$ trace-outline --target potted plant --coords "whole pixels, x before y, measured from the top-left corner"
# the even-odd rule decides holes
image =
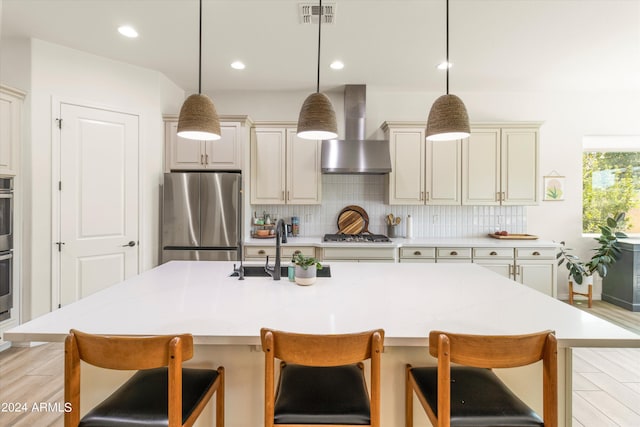
[[[298,253],[292,258],[295,265],[295,282],[300,285],[310,285],[316,282],[317,270],[322,269],[321,263],[315,258]]]
[[[607,276],[609,266],[615,262],[619,256],[620,250],[617,245],[618,239],[628,237],[625,233],[618,231],[624,223],[625,213],[623,212],[612,217],[608,217],[605,225],[599,226],[601,232],[600,236],[594,238],[599,244],[590,260],[586,263],[581,261],[578,256],[568,253],[569,249],[562,247],[557,255],[559,267],[566,261],[566,266],[568,270],[568,277],[574,281],[577,285],[592,283],[592,276],[596,271],[603,278]]]

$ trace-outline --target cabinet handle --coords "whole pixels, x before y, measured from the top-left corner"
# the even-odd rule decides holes
[[[208,154],[209,153],[205,154],[205,164],[206,164],[210,163],[208,161]]]
[[[534,256],[538,256],[541,254],[537,251],[535,251],[531,254]]]
[[[422,251],[414,251],[413,255],[418,256],[422,255],[421,252]]]
[[[521,275],[521,265],[519,265],[517,266],[516,275]]]
[[[285,191],[283,189],[282,194],[282,200],[285,201],[286,201],[285,195]]]
[[[500,192],[496,192],[496,196],[495,200],[497,201],[501,201],[501,194]]]
[[[201,165],[204,165],[204,154],[201,154],[201,162],[200,160]]]
[[[429,201],[430,199],[430,194],[431,193],[427,192],[425,194],[426,198],[425,196],[425,201]]]
[[[287,190],[287,200],[289,201],[291,200],[290,196],[290,192],[291,191]]]
[[[294,256],[297,255],[301,254],[302,252],[299,250],[295,250],[293,253]]]
[[[418,200],[423,201],[424,199],[424,193],[422,190],[420,193],[420,199]]]
[[[514,266],[511,264],[509,264],[509,276],[514,276],[514,273],[513,268]]]
[[[497,252],[493,251],[491,252],[490,253],[491,256],[496,256],[497,254]]]
[[[264,255],[265,254],[265,250],[262,250],[262,249],[258,251],[259,256],[260,255]]]
[[[506,199],[505,192],[502,192],[501,195],[501,201],[505,201]]]
[[[450,255],[455,256],[459,255],[458,254],[457,251],[452,251],[451,250]]]

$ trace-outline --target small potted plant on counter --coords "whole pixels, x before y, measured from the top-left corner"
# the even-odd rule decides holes
[[[310,285],[316,282],[317,270],[322,269],[321,263],[315,258],[298,253],[292,258],[295,265],[295,282],[299,285]]]
[[[603,278],[607,276],[609,266],[616,262],[620,252],[617,243],[619,238],[627,238],[626,234],[618,230],[622,227],[625,217],[625,213],[619,213],[613,217],[608,217],[605,225],[599,226],[601,232],[600,236],[594,238],[599,244],[590,260],[586,263],[581,261],[578,256],[568,253],[569,249],[562,247],[557,255],[559,267],[566,261],[566,266],[569,272],[568,278],[573,280],[575,284],[581,285],[593,284],[593,275],[596,271]]]

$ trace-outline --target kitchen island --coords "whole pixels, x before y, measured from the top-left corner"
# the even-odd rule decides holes
[[[264,355],[260,350],[259,329],[263,327],[306,333],[343,333],[380,328],[385,330],[385,349],[382,366],[382,424],[390,427],[404,425],[404,364],[418,365],[434,364],[426,349],[428,332],[433,329],[478,334],[521,334],[547,329],[556,330],[559,347],[559,371],[560,425],[571,425],[571,347],[640,347],[639,336],[474,264],[378,264],[336,263],[331,265],[332,278],[319,278],[314,286],[302,287],[286,280],[274,281],[269,278],[246,278],[243,282],[230,276],[234,263],[172,261],[6,332],[3,339],[11,341],[62,341],[71,327],[91,333],[136,335],[192,333],[197,347],[190,365],[212,367],[224,364],[227,375],[226,426],[231,427],[258,426],[262,424]],[[541,386],[536,365],[500,373],[504,380],[534,408],[541,410]],[[82,413],[106,395],[129,373],[106,377],[103,372],[90,368],[83,370]],[[200,425],[212,425],[212,414],[205,414]],[[416,426],[428,426],[425,416],[417,415]]]

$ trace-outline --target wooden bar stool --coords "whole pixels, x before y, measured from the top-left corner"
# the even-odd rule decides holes
[[[549,331],[525,335],[496,336],[467,335],[433,331],[429,335],[429,353],[438,359],[437,367],[406,367],[406,386],[405,393],[406,427],[413,427],[413,393],[415,392],[433,426],[439,427],[460,426],[535,426],[556,427],[558,423],[557,370],[557,344],[554,333]],[[529,365],[542,359],[543,395],[543,418],[538,415],[515,395],[493,372],[490,368],[510,368]],[[452,362],[465,366],[451,366]]]
[[[579,295],[587,297],[588,301],[588,308],[592,308],[592,290],[593,286],[592,284],[588,284],[588,289],[587,293],[583,293],[574,291],[573,283],[571,280],[568,282],[569,290],[569,302],[572,306],[574,302],[574,295]]]
[[[139,425],[164,425],[169,427],[192,426],[214,393],[216,393],[216,427],[224,427],[224,368],[220,367],[216,370],[206,369],[182,368],[182,362],[193,358],[193,339],[191,335],[133,337],[97,335],[88,334],[72,329],[65,341],[65,401],[71,404],[72,411],[64,414],[64,427],[119,427]],[[140,370],[106,399],[80,419],[80,360],[100,368],[120,370]]]
[[[263,328],[261,332],[262,347],[265,354],[265,427],[281,426],[327,425],[340,426],[361,425],[375,427],[380,427],[380,361],[383,348],[384,331],[380,329],[366,332],[338,335],[313,335],[289,333]],[[365,379],[363,360],[371,359],[370,368],[371,390],[369,395]],[[275,358],[280,360],[280,375],[275,391]]]

